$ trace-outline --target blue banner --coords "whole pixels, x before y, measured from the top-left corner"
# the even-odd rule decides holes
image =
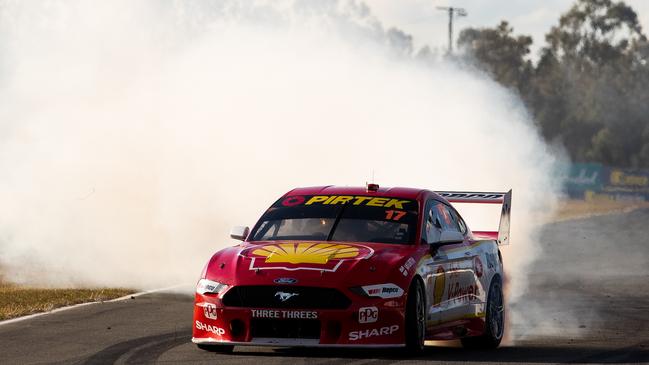
[[[600,191],[602,187],[603,167],[601,164],[591,163],[575,163],[570,166],[568,173],[564,180],[565,189],[570,197],[583,199],[586,191]]]
[[[564,184],[565,190],[570,197],[583,199],[587,196],[598,195],[604,195],[616,200],[626,200],[630,199],[637,200],[649,200],[649,170],[645,169],[634,169],[609,167],[594,163],[575,163],[570,166],[568,173],[564,180]]]
[[[649,200],[649,170],[633,169],[624,169],[607,167],[605,170],[605,180],[602,187],[601,192],[609,195],[613,194],[620,197],[637,196],[642,196],[645,200]]]

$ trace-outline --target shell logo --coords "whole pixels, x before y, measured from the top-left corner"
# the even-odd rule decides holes
[[[248,256],[253,258],[250,269],[284,269],[288,270],[309,269],[335,271],[342,261],[349,259],[360,259],[369,257],[374,252],[368,247],[360,245],[325,243],[278,243],[254,248],[249,251]]]
[[[359,255],[359,249],[353,246],[341,244],[308,243],[292,244],[281,244],[265,246],[252,252],[255,255],[266,257],[265,263],[289,263],[293,264],[306,263],[325,264],[331,259],[338,259],[353,258]]]

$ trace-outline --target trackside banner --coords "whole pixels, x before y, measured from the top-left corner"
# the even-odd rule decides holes
[[[598,196],[618,200],[649,200],[649,169],[641,169],[619,168],[606,166],[594,163],[576,163],[571,165],[566,176],[564,178],[564,187],[569,196],[576,198],[580,198]]]

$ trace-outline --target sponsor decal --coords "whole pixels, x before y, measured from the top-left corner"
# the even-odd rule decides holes
[[[272,281],[275,283],[278,284],[293,284],[297,283],[297,279],[291,278],[278,278]]]
[[[301,270],[336,271],[343,261],[349,259],[363,259],[368,258],[373,254],[373,250],[366,246],[362,245],[322,243],[313,242],[309,243],[279,243],[266,245],[259,247],[253,247],[242,253],[252,258],[249,270],[268,269]]]
[[[413,267],[416,262],[414,259],[415,258],[410,257],[399,269],[399,270],[403,275],[404,276],[408,276],[409,272],[409,270]]]
[[[396,285],[391,283],[386,284],[378,284],[374,285],[362,286],[362,288],[368,296],[374,297],[378,297],[386,299],[389,298],[396,298],[401,297],[404,293],[403,289]]]
[[[378,308],[373,306],[371,307],[364,307],[360,308],[358,314],[359,314],[358,318],[358,322],[361,323],[372,323],[377,322],[378,318]]]
[[[474,270],[477,277],[480,278],[483,276],[483,266],[481,261],[479,257],[477,256],[475,257],[474,258]]]
[[[205,303],[203,307],[204,312],[204,316],[209,319],[216,320],[217,318],[217,306],[211,303]]]
[[[291,298],[300,294],[298,293],[292,293],[279,291],[277,292],[276,292],[274,296],[280,300],[281,302],[285,302]]]
[[[353,331],[349,332],[348,337],[349,341],[355,341],[367,338],[382,336],[391,335],[399,329],[399,325],[393,325],[384,327],[365,330]]]
[[[448,290],[449,294],[448,295],[449,300],[454,299],[457,301],[469,301],[475,296],[479,296],[479,289],[477,285],[473,284],[466,285],[462,285],[458,282],[450,283]]]
[[[219,336],[223,336],[225,332],[225,330],[219,327],[211,325],[205,324],[197,320],[195,322],[196,328],[203,331],[210,332]]]
[[[343,195],[339,196],[333,195],[318,195],[310,198],[305,204],[306,205],[320,204],[327,205],[345,204],[349,203],[353,205],[362,205],[400,209],[404,209],[403,205],[411,202],[412,201],[390,198],[363,196],[347,196]]]
[[[318,312],[314,311],[288,310],[274,310],[252,309],[251,312],[253,318],[260,318],[283,319],[318,319]]]
[[[497,193],[490,194],[480,193],[456,193],[442,192],[439,194],[446,198],[453,198],[458,199],[456,198],[473,199],[502,199],[505,194]]]

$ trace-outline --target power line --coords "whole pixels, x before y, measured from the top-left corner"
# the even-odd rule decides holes
[[[453,21],[454,15],[458,17],[463,17],[468,15],[467,11],[463,8],[451,7],[444,7],[438,6],[437,9],[448,12],[449,21],[448,28],[448,54],[451,54],[453,50]]]

